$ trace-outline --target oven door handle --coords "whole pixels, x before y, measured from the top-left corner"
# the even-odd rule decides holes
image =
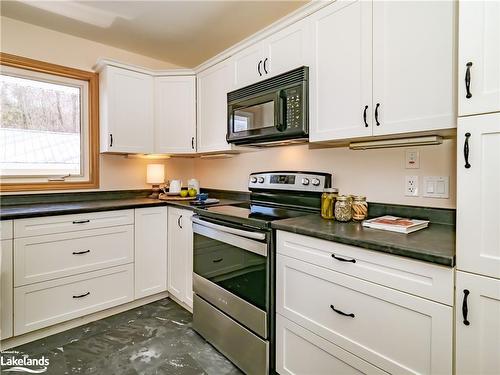
[[[228,233],[237,235],[242,237],[259,240],[266,240],[266,234],[264,233],[252,232],[238,229],[224,226],[209,222],[198,218],[193,216],[191,218],[192,222],[209,228]]]

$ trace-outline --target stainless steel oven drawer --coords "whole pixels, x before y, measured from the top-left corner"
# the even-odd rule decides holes
[[[268,336],[267,327],[267,316],[266,312],[210,281],[193,272],[193,288],[194,292],[248,328],[266,340]]]
[[[263,340],[241,325],[195,294],[193,301],[193,328],[244,372],[248,375],[261,375],[268,374],[269,368],[269,342]]]

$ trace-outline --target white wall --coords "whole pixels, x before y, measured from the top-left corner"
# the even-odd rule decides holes
[[[328,172],[333,174],[333,186],[339,188],[342,194],[366,195],[368,200],[374,202],[449,208],[455,208],[456,196],[456,166],[455,155],[456,141],[446,139],[442,145],[412,148],[420,151],[420,169],[404,169],[404,148],[355,151],[347,148],[311,149],[306,145],[278,147],[238,155],[229,159],[195,159],[195,173],[203,187],[236,190],[247,190],[248,176],[251,172],[279,170],[296,170]],[[406,175],[420,175],[420,186],[422,186],[423,176],[450,176],[450,199],[425,198],[421,197],[404,197],[404,183]]]
[[[106,57],[152,69],[161,69],[178,68],[172,64],[92,41],[80,38],[4,17],[0,17],[0,50],[3,52],[84,70],[91,71],[93,66],[99,58]],[[121,156],[101,155],[100,172],[101,179],[100,190],[131,189],[138,189],[151,187],[146,182],[146,164],[152,161],[127,159]],[[186,179],[191,177],[192,167],[191,161],[170,161],[165,161],[167,178],[179,175]]]

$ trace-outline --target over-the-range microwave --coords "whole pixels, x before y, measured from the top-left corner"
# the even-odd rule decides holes
[[[228,121],[227,142],[239,145],[249,145],[262,146],[280,144],[289,142],[308,141],[308,67],[302,67],[231,92],[227,94],[228,106]]]

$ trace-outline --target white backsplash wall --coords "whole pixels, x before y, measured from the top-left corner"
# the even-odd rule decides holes
[[[445,140],[442,145],[418,147],[410,148],[420,151],[420,169],[405,169],[405,148],[401,148],[355,151],[344,147],[338,148],[310,149],[308,145],[289,146],[273,148],[242,154],[226,159],[195,159],[195,173],[202,187],[246,191],[249,173],[254,172],[280,170],[329,172],[333,174],[333,185],[340,189],[341,194],[349,194],[366,195],[368,201],[386,203],[448,208],[456,208],[456,140]],[[450,176],[450,199],[423,198],[422,192],[423,176]],[[405,175],[419,175],[419,197],[404,197]]]

